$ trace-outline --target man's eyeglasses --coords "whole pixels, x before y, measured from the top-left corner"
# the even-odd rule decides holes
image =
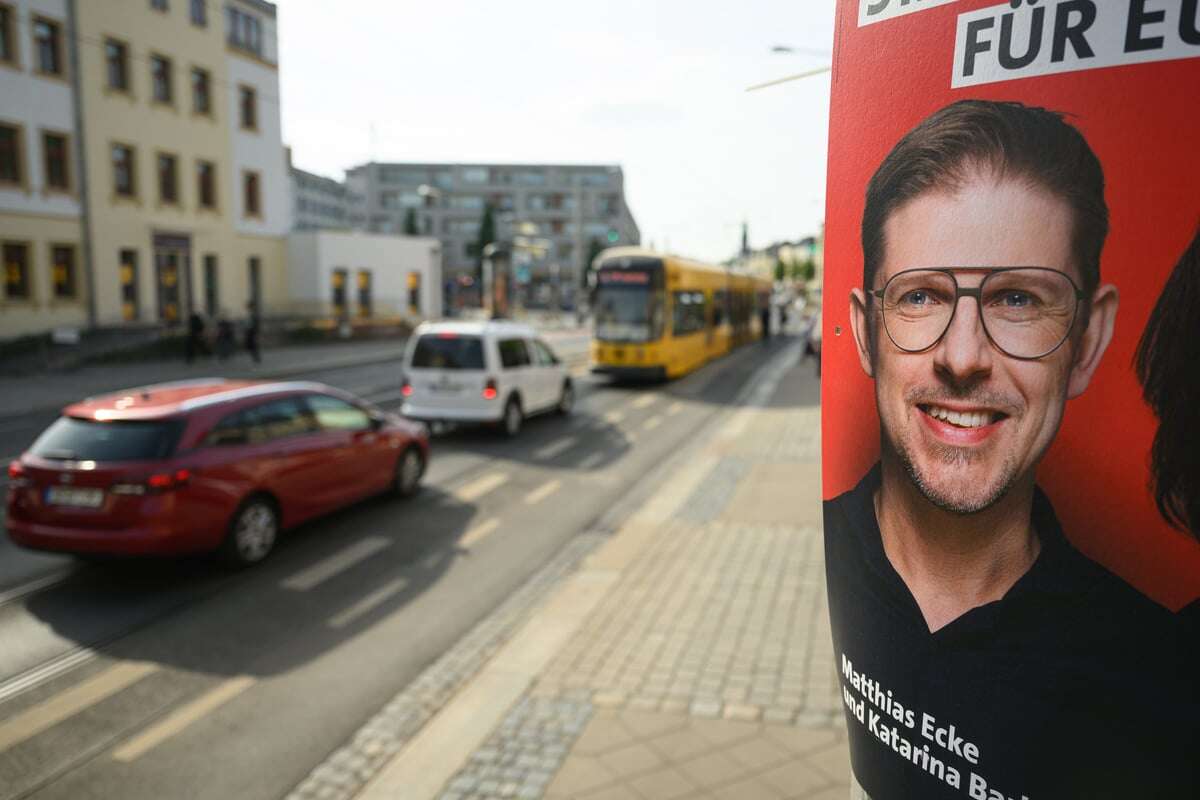
[[[869,293],[880,301],[885,329],[894,345],[905,352],[920,352],[933,347],[941,340],[952,323],[960,297],[973,297],[978,303],[983,330],[992,344],[1005,354],[1017,359],[1039,359],[1055,351],[1068,338],[1084,295],[1069,276],[1058,270],[1041,267],[955,267],[909,269],[892,276],[883,287]],[[960,287],[955,276],[957,272],[987,272],[978,287]]]

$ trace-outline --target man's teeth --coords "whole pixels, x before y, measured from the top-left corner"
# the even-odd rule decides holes
[[[970,428],[981,427],[991,422],[992,414],[988,412],[959,412],[936,406],[928,406],[926,411],[929,415],[959,427]]]

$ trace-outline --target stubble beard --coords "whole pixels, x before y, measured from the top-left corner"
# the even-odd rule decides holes
[[[982,512],[999,502],[1009,492],[1017,477],[1017,465],[1010,455],[1005,458],[997,476],[990,484],[976,489],[969,484],[962,486],[944,486],[951,481],[936,481],[920,469],[907,444],[885,432],[884,445],[892,450],[904,468],[912,484],[926,500],[939,509],[957,515],[964,516]],[[934,442],[927,450],[934,468],[957,472],[968,468],[981,460],[980,455],[967,449]]]

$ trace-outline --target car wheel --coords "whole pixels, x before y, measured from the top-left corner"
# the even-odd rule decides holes
[[[238,566],[248,566],[259,562],[266,558],[274,547],[279,531],[279,514],[274,504],[265,497],[255,497],[244,503],[232,519],[229,531],[223,543],[222,554],[227,561]]]
[[[397,463],[393,484],[393,492],[400,497],[409,497],[415,494],[419,489],[425,466],[423,457],[416,447],[409,447],[404,450]]]
[[[520,402],[517,398],[514,397],[509,399],[505,407],[502,423],[502,429],[505,435],[509,437],[515,437],[520,431],[523,421],[523,413]]]
[[[572,382],[568,381],[564,383],[559,402],[556,409],[557,413],[564,416],[570,414],[573,408],[575,398]]]

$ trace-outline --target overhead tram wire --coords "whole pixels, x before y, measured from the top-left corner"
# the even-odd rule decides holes
[[[746,92],[754,91],[776,85],[825,73],[831,71],[831,66],[827,65],[796,74],[754,85],[747,87]]]

